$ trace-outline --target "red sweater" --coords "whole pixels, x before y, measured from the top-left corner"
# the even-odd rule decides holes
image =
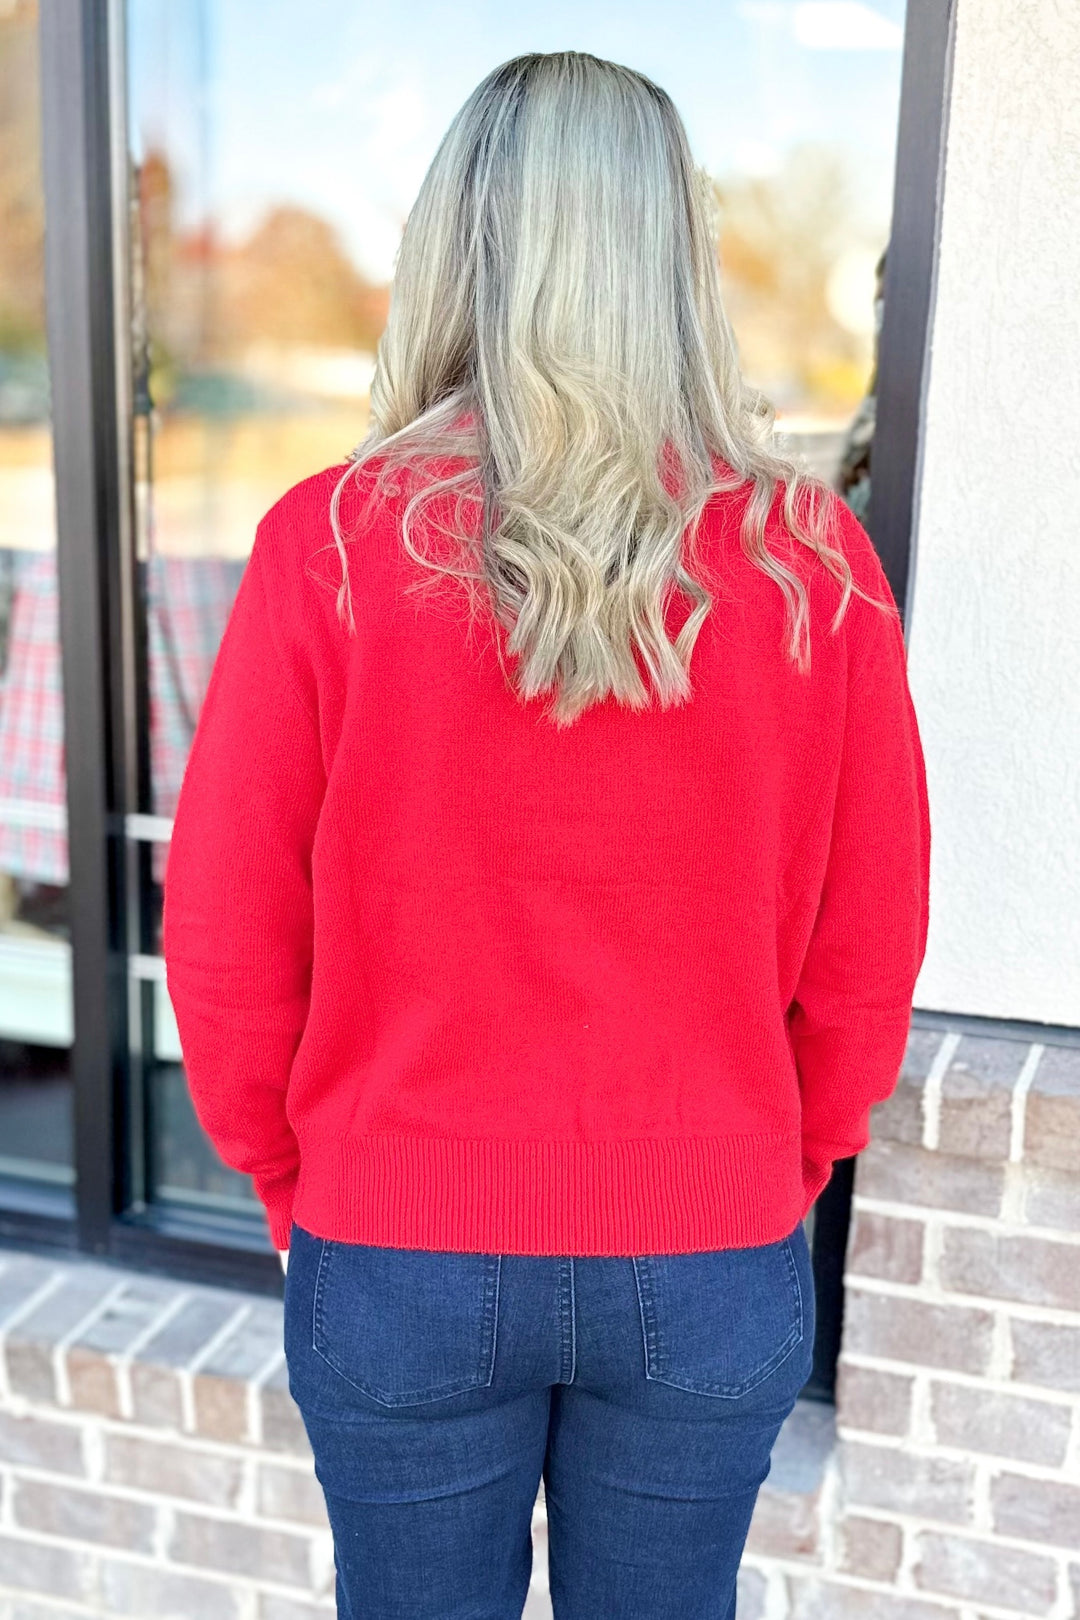
[[[808,583],[813,669],[802,676],[784,652],[784,596],[744,555],[736,538],[741,496],[714,497],[702,522],[698,550],[716,597],[692,655],[693,698],[681,707],[633,712],[609,699],[560,732],[539,698],[523,704],[499,668],[496,620],[469,636],[459,597],[402,594],[420,572],[399,541],[400,498],[381,502],[349,548],[355,637],[336,618],[340,566],[327,515],[338,466],[293,487],[261,522],[212,673],[179,798],[165,880],[164,959],[195,1109],[225,1163],[252,1175],[277,1247],[287,1247],[292,1219],[324,1238],[404,1247],[575,1255],[688,1251],[778,1241],[805,1215],[839,1159],[867,1145],[869,1112],[896,1084],[927,930],[929,831],[925,776],[899,621],[853,596],[839,632],[828,630],[840,588],[810,553],[787,536],[774,503],[769,542]],[[864,589],[893,601],[866,532],[839,499],[842,547]],[[351,485],[341,514],[348,533],[359,499]],[[668,622],[674,631],[691,609],[676,595]]]

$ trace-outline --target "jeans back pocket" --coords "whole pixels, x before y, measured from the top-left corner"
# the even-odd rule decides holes
[[[501,1258],[497,1254],[420,1250],[347,1243],[323,1238],[314,1289],[312,1324],[312,1348],[344,1379],[381,1405],[396,1406],[427,1402],[491,1384],[494,1371]]]
[[[814,1316],[811,1267],[805,1232],[801,1222],[792,1234],[778,1241],[761,1246],[635,1257],[633,1261],[643,1331],[646,1378],[694,1393],[729,1398],[745,1395],[777,1370],[813,1332]]]

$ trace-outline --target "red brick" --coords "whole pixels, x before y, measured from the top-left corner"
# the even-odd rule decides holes
[[[130,1368],[134,1415],[137,1422],[156,1427],[180,1428],[184,1419],[178,1369],[186,1368],[213,1337],[237,1312],[237,1299],[226,1291],[192,1290],[182,1308],[165,1322],[147,1343],[141,1346]]]
[[[161,1441],[123,1434],[106,1434],[105,1439],[105,1478],[108,1482],[168,1496],[194,1499],[209,1507],[235,1507],[243,1482],[243,1464],[240,1458],[198,1447],[176,1445]]]
[[[280,1304],[259,1301],[235,1332],[217,1348],[211,1359],[202,1365],[194,1382],[196,1426],[199,1433],[225,1442],[238,1442],[249,1438],[246,1394],[248,1383],[262,1373],[275,1356],[281,1354],[283,1345],[282,1309]]]
[[[136,1422],[149,1427],[157,1427],[180,1430],[183,1420],[183,1408],[180,1382],[177,1374],[172,1368],[135,1362],[129,1368],[133,1415]]]
[[[1025,1540],[1044,1541],[1068,1550],[1075,1550],[1080,1539],[1080,1486],[1046,1479],[1035,1479],[1016,1474],[1004,1473],[992,1481],[991,1494],[994,1529],[1000,1534]]]
[[[913,1376],[857,1365],[840,1356],[837,1369],[836,1403],[837,1421],[841,1428],[868,1430],[887,1434],[902,1435],[907,1433],[910,1422]]]
[[[1066,1047],[1048,1047],[1043,1054],[1034,1076],[1026,1103],[1023,1154],[1025,1161],[1076,1175],[1080,1174],[1080,1050]]]
[[[143,1344],[138,1352],[137,1362],[157,1366],[186,1367],[211,1339],[237,1312],[237,1299],[226,1291],[193,1290],[183,1307],[163,1324],[150,1340]]]
[[[15,1393],[41,1405],[56,1405],[58,1397],[56,1386],[51,1344],[47,1342],[12,1340],[4,1343],[3,1350],[9,1386]]]
[[[53,1603],[39,1604],[26,1598],[6,1597],[2,1612],[5,1620],[87,1620],[87,1612],[84,1608],[70,1609],[66,1606],[56,1607]]]
[[[94,1488],[74,1489],[55,1482],[18,1478],[14,1494],[14,1515],[17,1526],[69,1540],[109,1545],[143,1553],[152,1553],[156,1514],[153,1504],[139,1502]]]
[[[921,1144],[923,1131],[923,1100],[926,1078],[945,1036],[943,1031],[913,1028],[909,1032],[906,1052],[895,1087],[889,1097],[874,1107],[871,1112],[871,1140],[893,1140],[914,1145]]]
[[[250,1440],[246,1384],[237,1380],[199,1374],[193,1381],[196,1427],[200,1435],[227,1443],[241,1443]]]
[[[973,1509],[974,1469],[967,1461],[919,1454],[893,1446],[879,1446],[851,1440],[843,1442],[839,1455],[847,1503],[960,1524],[970,1523]]]
[[[767,1485],[758,1496],[747,1541],[747,1550],[755,1555],[788,1558],[820,1559],[820,1516],[818,1492],[791,1492],[772,1490]]]
[[[95,1561],[92,1554],[82,1549],[67,1548],[57,1543],[31,1541],[9,1533],[0,1533],[0,1589],[7,1587],[28,1591],[40,1596],[47,1596],[89,1602],[94,1595],[95,1575]]]
[[[36,1309],[16,1323],[6,1336],[5,1349],[10,1387],[15,1392],[36,1401],[54,1402],[57,1398],[52,1357],[55,1345],[115,1289],[118,1279],[114,1273],[95,1266],[74,1265],[64,1268],[64,1283],[43,1299]]]
[[[312,1577],[310,1556],[311,1544],[309,1538],[279,1529],[264,1529],[234,1520],[200,1515],[180,1510],[176,1514],[168,1556],[179,1564],[193,1565],[248,1577],[256,1572],[265,1580],[310,1590]]]
[[[789,1620],[957,1620],[957,1611],[951,1604],[947,1607],[932,1601],[869,1590],[863,1587],[846,1586],[824,1580],[799,1577],[787,1577],[791,1603]]]
[[[336,1611],[334,1603],[325,1604],[302,1602],[272,1594],[260,1593],[258,1599],[257,1620],[334,1620]],[[740,1620],[742,1620],[742,1612],[740,1608]]]
[[[737,1588],[736,1597],[739,1620],[766,1620],[767,1587],[763,1573],[744,1564],[737,1572]],[[530,1591],[522,1620],[545,1620],[551,1613],[550,1599],[542,1592]]]
[[[239,1620],[249,1612],[245,1605],[242,1611],[239,1593],[225,1582],[206,1580],[178,1572],[111,1559],[104,1562],[102,1568],[103,1614],[128,1620],[204,1620]]]
[[[114,1364],[107,1357],[96,1351],[79,1345],[73,1345],[66,1352],[67,1374],[72,1403],[76,1408],[115,1418],[120,1417],[120,1405]]]
[[[219,1344],[212,1356],[201,1367],[201,1372],[214,1377],[245,1383],[261,1373],[274,1357],[283,1354],[282,1306],[279,1302],[257,1301],[237,1329]]]
[[[0,1458],[9,1465],[33,1467],[71,1475],[83,1475],[84,1467],[81,1431],[75,1423],[61,1423],[33,1416],[16,1416],[9,1412],[0,1411]]]
[[[321,1486],[312,1473],[305,1469],[263,1462],[258,1465],[257,1486],[257,1511],[261,1516],[302,1522],[325,1528],[327,1521],[326,1505]]]
[[[917,1557],[913,1572],[916,1585],[941,1595],[950,1595],[972,1602],[984,1602],[1018,1610],[1025,1615],[1046,1615],[1054,1606],[1056,1595],[1056,1565],[1051,1558],[1007,1546],[939,1532],[924,1531],[917,1534]]]
[[[955,1448],[1003,1456],[1056,1467],[1064,1461],[1071,1428],[1071,1412],[1066,1406],[974,1387],[944,1382],[934,1382],[931,1387],[931,1410],[938,1442]]]
[[[178,1297],[182,1291],[175,1284],[154,1278],[134,1277],[121,1293],[83,1329],[66,1353],[67,1374],[73,1403],[76,1407],[112,1417],[120,1417],[120,1403],[113,1358],[126,1350],[141,1333],[162,1314],[163,1308]]]
[[[1030,1043],[964,1035],[941,1084],[938,1148],[941,1153],[989,1160],[1000,1163],[1008,1159],[1011,1140],[1013,1092],[1030,1050]]]
[[[915,1284],[921,1278],[925,1224],[921,1221],[896,1218],[857,1207],[854,1211],[846,1261],[847,1274],[862,1275],[903,1283]]]
[[[1024,1183],[1024,1222],[1029,1225],[1047,1227],[1066,1232],[1080,1233],[1080,1178],[1074,1173],[1028,1166],[1025,1170]]]
[[[79,1335],[75,1342],[80,1347],[110,1355],[127,1351],[135,1339],[162,1315],[164,1308],[178,1299],[184,1291],[180,1285],[161,1279],[135,1276],[118,1296]]]
[[[883,1520],[848,1515],[840,1523],[840,1569],[863,1578],[889,1583],[893,1581],[899,1567],[902,1551],[902,1532],[899,1525]]]
[[[842,1347],[849,1353],[976,1374],[985,1373],[989,1363],[994,1322],[992,1313],[982,1308],[933,1304],[918,1299],[860,1290],[856,1282],[847,1289]]]
[[[1004,1183],[1004,1165],[885,1140],[872,1141],[859,1157],[855,1188],[856,1195],[904,1204],[993,1216],[1000,1212]]]
[[[1040,1385],[1064,1392],[1080,1393],[1080,1327],[1032,1321],[1016,1317],[1009,1322],[1014,1355],[1011,1376],[1015,1381]]]
[[[262,1442],[266,1448],[308,1458],[312,1457],[310,1443],[299,1411],[288,1389],[288,1367],[282,1364],[266,1381],[261,1391]]]
[[[1064,1309],[1080,1310],[1080,1249],[1074,1244],[1023,1235],[1002,1234],[973,1228],[952,1227],[945,1230],[940,1261],[941,1286],[954,1292],[979,1294],[989,1298],[1020,1301]]]

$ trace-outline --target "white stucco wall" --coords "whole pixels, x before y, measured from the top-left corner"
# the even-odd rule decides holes
[[[1066,0],[958,0],[956,51],[946,152],[940,252],[917,521],[917,562],[910,621],[909,670],[927,758],[934,836],[931,934],[915,1001],[918,1007],[1080,1025],[1080,3]]]

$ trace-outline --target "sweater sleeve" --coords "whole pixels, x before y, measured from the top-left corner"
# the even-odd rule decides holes
[[[867,534],[845,507],[841,522],[850,537],[849,555],[857,582],[890,605],[888,614],[857,597],[851,600],[845,728],[827,868],[816,918],[788,1018],[801,1092],[805,1181],[810,1202],[828,1181],[833,1161],[856,1154],[868,1144],[870,1109],[894,1091],[906,1047],[914,989],[927,940],[930,828],[924,759],[909,687],[902,626],[888,582]]]
[[[285,1110],[290,1070],[308,1012],[313,933],[310,850],[326,784],[317,722],[279,654],[277,620],[266,589],[267,520],[263,521],[241,580],[209,680],[179,794],[164,880],[162,939],[168,989],[178,1026],[189,1088],[198,1119],[226,1164],[250,1176],[266,1211],[272,1239],[278,1249],[288,1246],[300,1151]]]

